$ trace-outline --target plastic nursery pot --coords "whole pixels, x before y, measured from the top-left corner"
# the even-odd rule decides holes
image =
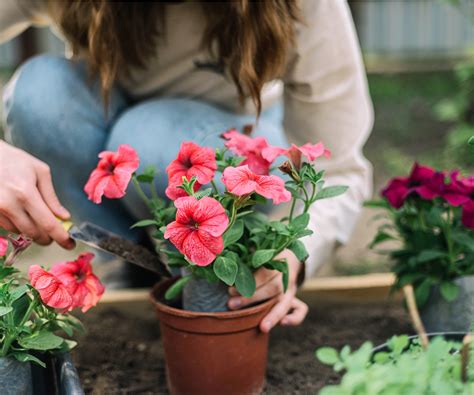
[[[164,303],[164,293],[178,279],[174,278],[158,283],[150,294],[159,319],[166,363],[167,383],[171,395],[209,395],[213,394],[246,395],[261,393],[264,385],[268,350],[268,335],[259,330],[259,323],[276,302],[276,297],[258,305],[237,311],[212,313],[194,312],[172,307]]]
[[[420,315],[427,332],[468,332],[474,320],[474,276],[465,276],[454,281],[459,287],[460,291],[458,296],[454,301],[450,302],[446,301],[441,295],[439,286],[432,286],[429,297],[426,303],[420,309]]]
[[[18,395],[84,395],[79,379],[78,374],[73,364],[69,353],[65,353],[52,356],[44,356],[36,355],[46,363],[46,368],[27,362],[20,362],[12,358],[0,358],[0,394],[5,395],[13,394]]]

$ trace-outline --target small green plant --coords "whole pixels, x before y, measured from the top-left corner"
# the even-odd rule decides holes
[[[345,345],[339,353],[336,349],[325,347],[316,350],[316,358],[323,363],[332,366],[336,372],[345,372],[339,384],[326,386],[320,391],[319,395],[403,395],[407,394],[420,395],[472,395],[474,391],[474,358],[471,358],[467,369],[467,379],[464,383],[461,377],[461,343],[447,340],[441,337],[434,338],[425,351],[416,340],[411,343],[407,335],[392,337],[387,344],[387,350],[374,353],[372,343],[366,342],[357,350],[352,352],[349,346]],[[470,355],[474,355],[474,347],[471,343],[470,350]]]

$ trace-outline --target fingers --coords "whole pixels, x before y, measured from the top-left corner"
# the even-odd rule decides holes
[[[41,244],[47,243],[53,240],[66,249],[70,249],[74,248],[74,243],[70,238],[68,233],[58,221],[50,209],[43,200],[41,195],[36,189],[30,192],[30,198],[25,203],[25,208],[31,218],[33,218],[38,225],[40,232],[35,241]]]
[[[70,218],[70,214],[67,209],[62,206],[56,194],[54,189],[50,170],[49,166],[41,162],[36,166],[37,180],[37,186],[40,193],[44,201],[52,212],[57,216],[63,219],[67,219]]]
[[[40,233],[37,226],[24,209],[18,204],[12,203],[7,207],[2,209],[2,215],[9,220],[12,225],[18,232],[14,233],[21,233],[35,240],[39,240],[43,242],[47,242],[49,240],[44,240],[40,237]]]
[[[12,233],[20,233],[16,227],[14,225],[8,218],[1,214],[0,215],[0,228],[2,228]]]
[[[290,311],[280,322],[281,325],[286,326],[293,326],[300,325],[304,320],[308,312],[308,305],[299,299],[293,298]]]
[[[285,326],[293,326],[301,324],[304,320],[308,312],[308,305],[290,294],[285,294],[277,304],[273,308],[270,312],[262,321],[260,325],[262,332],[268,333],[273,327],[279,323]]]
[[[269,277],[267,283],[260,283],[260,287],[257,288],[253,296],[249,298],[238,296],[231,297],[228,302],[228,305],[231,310],[238,309],[260,301],[266,300],[283,292],[283,286],[281,273],[276,272]],[[258,273],[257,271],[256,277]]]
[[[278,302],[267,315],[260,324],[260,328],[262,332],[267,333],[285,317],[290,309],[291,307],[293,297],[294,299],[294,294],[288,292],[288,293],[284,294],[280,297]]]

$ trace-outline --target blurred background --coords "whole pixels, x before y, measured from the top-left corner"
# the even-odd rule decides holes
[[[375,126],[365,148],[365,154],[374,165],[375,193],[385,184],[390,176],[406,174],[415,160],[439,169],[458,168],[465,173],[472,173],[474,169],[474,160],[466,143],[469,136],[474,135],[474,0],[356,0],[349,1],[365,59],[370,89],[375,109]],[[383,257],[369,251],[367,247],[375,232],[377,225],[372,219],[375,213],[371,210],[364,210],[353,238],[349,244],[339,249],[333,260],[321,269],[320,275],[347,275],[387,271],[387,264]],[[28,29],[13,41],[0,46],[0,90],[19,64],[37,53],[64,53],[64,44],[47,29]],[[68,257],[67,253],[53,246],[46,249],[34,249],[25,257],[27,261],[49,266],[52,255],[56,261]]]

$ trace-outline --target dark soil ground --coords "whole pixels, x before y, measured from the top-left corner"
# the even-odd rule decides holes
[[[314,394],[325,385],[336,382],[339,377],[331,369],[318,363],[314,357],[314,350],[322,346],[332,346],[340,349],[344,344],[349,344],[354,348],[358,347],[367,339],[378,345],[394,334],[413,333],[408,317],[403,308],[392,304],[371,306],[353,305],[325,307],[313,309],[302,326],[295,328],[276,328],[271,335],[265,395]],[[167,394],[165,378],[165,368],[159,332],[159,324],[152,313],[143,316],[131,315],[113,308],[108,307],[95,312],[88,313],[83,320],[89,331],[73,354],[85,392],[93,395],[118,394]]]

